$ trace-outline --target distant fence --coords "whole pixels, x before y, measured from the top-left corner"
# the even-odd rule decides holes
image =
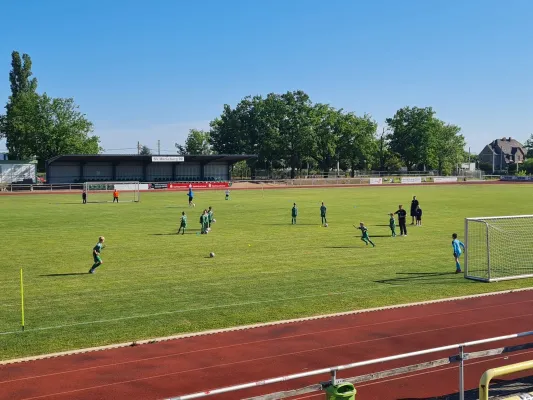
[[[295,179],[271,180],[234,180],[230,182],[215,182],[207,181],[185,182],[147,182],[142,185],[148,185],[148,190],[186,190],[190,187],[194,189],[217,189],[222,190],[234,188],[243,189],[258,189],[274,187],[348,186],[355,185],[426,184],[477,182],[501,180],[510,180],[496,175],[484,176],[481,180],[472,178],[455,176],[392,176],[382,177],[361,175],[357,177],[339,177],[319,178],[311,177]],[[43,184],[39,183],[11,184],[0,183],[0,192],[77,192],[83,190],[84,183],[65,183]],[[518,181],[525,181],[528,179],[511,179]]]
[[[299,389],[254,397],[246,400],[266,400],[281,399],[319,391],[342,382],[359,383],[385,378],[442,366],[453,363],[458,363],[459,399],[464,400],[464,361],[498,355],[533,348],[533,343],[512,346],[467,353],[465,348],[494,342],[519,338],[533,335],[533,331],[508,335],[434,348],[348,364],[339,366],[326,368],[284,376],[215,389],[174,397],[165,400],[188,400],[202,398],[214,395],[232,392],[318,375],[330,374],[331,377],[329,381]],[[440,359],[379,372],[348,379],[337,379],[337,372],[344,370],[430,354],[441,352],[450,350],[458,350],[458,354]]]

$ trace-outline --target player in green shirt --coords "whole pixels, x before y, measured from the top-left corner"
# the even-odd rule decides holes
[[[320,208],[321,217],[322,225],[327,224],[326,213],[327,209],[323,202]]]
[[[208,232],[208,212],[205,208],[200,218],[201,228],[201,233],[203,234],[207,234]]]
[[[296,203],[294,203],[293,206],[291,213],[292,217],[292,224],[296,224],[296,219],[298,215],[298,209],[296,205]]]
[[[396,237],[395,228],[396,226],[394,217],[394,213],[390,213],[389,216],[390,217],[389,222],[389,226],[390,228],[392,233],[392,237]]]
[[[372,244],[373,247],[375,247],[375,245],[370,239],[368,235],[368,229],[365,227],[363,222],[361,222],[359,227],[356,228],[359,229],[362,231],[362,235],[361,240],[365,242],[366,245],[370,244],[368,243]]]
[[[210,230],[211,226],[211,225],[214,218],[213,217],[214,214],[211,205],[208,210],[208,226]]]
[[[98,268],[103,262],[100,255],[102,250],[105,246],[104,245],[105,239],[102,235],[101,237],[100,235],[98,243],[94,246],[92,254],[93,254],[93,259],[94,263],[90,270],[89,271],[90,275],[94,273],[96,268]]]
[[[181,230],[183,236],[185,232],[185,230],[187,227],[187,217],[185,213],[186,212],[182,212],[182,215],[180,219],[180,226],[178,231],[177,233],[179,234]]]

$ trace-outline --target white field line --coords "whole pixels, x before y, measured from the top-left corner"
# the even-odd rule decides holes
[[[29,357],[0,361],[0,365],[4,365],[37,360],[85,353],[90,352],[134,346],[144,344],[149,344],[171,340],[183,339],[191,337],[202,336],[245,330],[254,329],[265,327],[331,318],[373,312],[397,309],[418,306],[450,302],[493,296],[508,294],[533,290],[533,288],[528,288],[516,289],[465,296],[447,298],[435,300],[411,303],[352,311],[308,317],[255,324],[239,326],[231,328],[208,330],[200,332],[175,335],[123,343],[109,345],[54,353]]]

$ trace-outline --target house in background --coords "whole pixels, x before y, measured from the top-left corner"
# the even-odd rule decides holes
[[[526,152],[522,144],[510,137],[504,138],[495,140],[491,143],[485,146],[479,155],[479,162],[485,164],[492,165],[492,171],[500,171],[507,170],[510,165],[523,163],[525,158]]]

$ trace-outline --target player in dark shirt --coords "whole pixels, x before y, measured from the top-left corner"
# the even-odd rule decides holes
[[[407,236],[406,221],[407,212],[404,210],[402,205],[399,205],[399,209],[394,213],[399,216],[398,217],[398,224],[400,228],[401,237],[402,236]]]
[[[421,226],[422,214],[422,209],[418,206],[416,210],[416,224],[417,226]]]
[[[418,205],[419,207],[419,202],[416,198],[416,196],[413,196],[413,199],[411,203],[410,216],[412,217],[412,221],[411,225],[413,225],[415,224],[416,212]]]

